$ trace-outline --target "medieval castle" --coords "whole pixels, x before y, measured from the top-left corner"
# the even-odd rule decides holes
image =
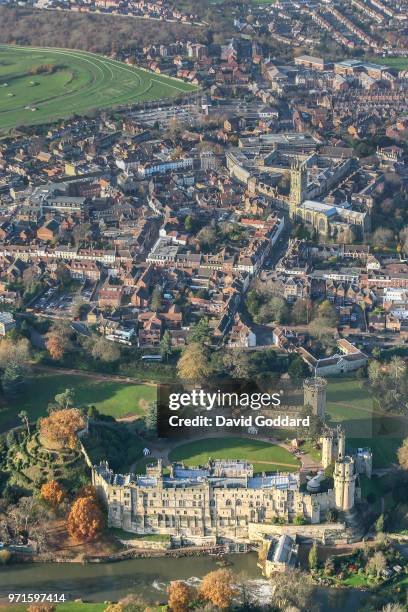
[[[272,475],[254,475],[252,466],[246,460],[228,461],[209,460],[206,466],[189,468],[181,464],[170,465],[170,475],[164,475],[161,460],[157,465],[147,466],[146,475],[122,475],[113,473],[106,462],[92,468],[93,483],[107,504],[109,525],[140,534],[158,533],[171,535],[196,544],[247,540],[251,525],[270,525],[276,523],[304,522],[314,525],[325,522],[330,509],[349,514],[360,495],[358,480],[361,473],[371,476],[372,455],[368,449],[360,449],[354,454],[347,454],[344,430],[339,427],[335,429],[325,428],[322,437],[322,469],[333,464],[333,488],[319,491],[319,485],[307,487],[307,477],[302,471],[295,473],[279,473]],[[304,403],[312,408],[312,412],[324,420],[326,398],[326,381],[320,378],[306,379],[304,386]]]

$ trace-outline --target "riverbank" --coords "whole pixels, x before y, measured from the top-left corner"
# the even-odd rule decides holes
[[[107,601],[117,601],[129,594],[137,592],[147,602],[154,605],[163,604],[166,600],[167,585],[173,580],[183,580],[192,585],[198,585],[203,576],[219,567],[216,557],[201,556],[174,558],[171,562],[165,557],[148,559],[144,558],[125,560],[120,563],[32,563],[7,566],[0,569],[0,601],[7,601],[8,592],[29,593],[41,592],[65,594],[69,602],[79,598],[91,603]],[[234,574],[244,575],[251,597],[260,602],[267,602],[272,593],[272,587],[268,580],[264,579],[256,565],[257,553],[251,552],[247,554],[224,556]],[[368,594],[352,589],[328,589],[316,587],[316,601],[322,611],[329,610],[333,612],[357,612]]]
[[[14,562],[10,565],[17,565],[21,563],[56,563],[83,564],[92,563],[96,564],[111,563],[133,559],[166,558],[203,557],[211,557],[218,558],[223,557],[227,554],[231,555],[240,554],[247,554],[248,550],[230,552],[222,545],[207,547],[184,547],[171,549],[159,548],[151,548],[147,549],[131,548],[110,554],[102,555],[90,555],[80,554],[73,558],[59,557],[54,554],[31,555],[24,553],[14,553]]]

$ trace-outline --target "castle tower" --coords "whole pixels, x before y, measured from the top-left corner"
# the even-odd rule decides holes
[[[373,460],[372,451],[368,448],[359,448],[354,456],[356,466],[356,470],[358,474],[365,474],[370,479],[372,475],[372,464]]]
[[[344,459],[345,455],[345,431],[341,426],[337,426],[337,459],[340,461]]]
[[[297,213],[297,209],[302,203],[307,186],[307,169],[306,164],[297,158],[295,158],[291,165],[290,176],[291,180],[290,184],[289,207],[290,217],[294,219]]]
[[[353,458],[347,456],[343,460],[335,462],[334,477],[335,506],[338,510],[345,511],[349,511],[354,507],[355,495],[355,484],[357,476]]]
[[[326,393],[327,381],[323,378],[317,377],[315,378],[309,378],[305,380],[303,385],[304,395],[304,405],[312,407],[313,414],[319,417],[323,421],[325,420],[326,398]]]
[[[330,466],[333,460],[334,452],[334,438],[332,430],[326,430],[321,438],[322,450],[322,465],[324,469]]]

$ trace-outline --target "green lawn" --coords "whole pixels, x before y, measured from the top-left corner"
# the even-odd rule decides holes
[[[329,379],[327,394],[328,403],[334,403],[351,404],[356,407],[360,408],[364,408],[370,411],[372,410],[372,398],[366,389],[362,388],[359,380],[350,377],[344,378]]]
[[[0,45],[0,129],[5,130],[18,126],[42,123],[77,114],[85,113],[95,109],[108,108],[145,101],[178,96],[197,89],[179,80],[134,67],[115,60],[87,52],[63,49]],[[43,67],[49,67],[48,71],[44,71]]]
[[[242,438],[208,438],[202,440],[186,443],[174,449],[169,453],[169,458],[171,462],[183,461],[190,466],[202,465],[206,464],[209,458],[216,459],[244,459],[254,463],[254,473],[277,471],[294,471],[298,469],[299,463],[295,457],[284,448],[261,441]]]
[[[373,450],[374,458],[374,467],[386,466],[396,461],[396,453],[404,437],[408,436],[408,419],[403,416],[390,415],[374,412],[373,405],[373,399],[369,392],[364,388],[359,380],[349,377],[329,379],[327,394],[327,411],[330,424],[335,425],[341,423],[346,430],[347,440],[349,448],[369,447]]]
[[[367,576],[364,574],[360,574],[356,573],[346,578],[342,581],[339,583],[345,586],[352,587],[356,588],[367,587],[369,583],[368,584]]]
[[[396,70],[404,70],[408,69],[408,57],[393,57],[379,58],[375,56],[370,58],[370,61],[379,64],[388,66]]]
[[[54,399],[55,395],[70,387],[74,388],[76,400],[78,405],[86,404],[95,405],[100,412],[117,418],[129,414],[141,415],[148,404],[156,399],[156,386],[130,384],[94,379],[87,376],[46,373],[37,373],[28,379],[27,386],[24,396],[14,404],[0,409],[0,431],[4,431],[19,423],[18,412],[23,409],[29,413],[31,420],[35,420],[46,413],[47,405]]]
[[[314,445],[310,442],[307,442],[303,443],[300,450],[311,456],[314,461],[319,462],[321,461],[321,451],[320,451],[314,447]]]

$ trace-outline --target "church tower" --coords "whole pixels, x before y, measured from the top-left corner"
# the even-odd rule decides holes
[[[296,157],[291,164],[290,176],[291,180],[290,184],[289,207],[290,216],[292,219],[296,218],[297,209],[302,203],[307,186],[307,169],[306,164]]]
[[[304,405],[312,407],[313,414],[319,417],[323,421],[325,420],[326,398],[326,392],[327,382],[323,377],[307,378],[303,383],[304,397]]]

